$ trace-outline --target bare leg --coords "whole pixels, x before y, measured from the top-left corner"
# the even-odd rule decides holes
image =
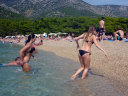
[[[103,33],[102,37],[101,35],[102,39],[101,41],[103,41],[105,36],[105,33]]]
[[[101,41],[103,41],[103,34],[101,37]]]
[[[82,78],[80,79],[84,79],[86,76],[87,75],[90,64],[90,55],[88,54],[83,56],[84,60],[85,67],[84,71],[82,75]]]
[[[118,34],[114,33],[115,41],[117,41],[117,35]]]
[[[102,41],[102,35],[100,35],[99,40],[100,41]]]
[[[74,80],[79,73],[83,71],[84,67],[84,66],[83,62],[84,64],[82,56],[78,55],[81,66],[76,72],[73,76],[72,74],[72,79]]]

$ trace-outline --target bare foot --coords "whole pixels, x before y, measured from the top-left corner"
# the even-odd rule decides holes
[[[82,80],[86,78],[84,77],[81,78]]]

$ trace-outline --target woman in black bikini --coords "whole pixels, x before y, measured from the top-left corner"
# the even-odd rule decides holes
[[[77,76],[79,73],[83,71],[83,73],[81,79],[84,79],[86,77],[90,64],[90,55],[91,53],[90,52],[92,44],[94,43],[96,46],[98,48],[102,51],[104,52],[105,56],[107,56],[107,53],[98,45],[95,34],[96,34],[96,30],[94,26],[90,26],[88,32],[89,33],[85,33],[81,35],[80,36],[75,38],[76,44],[77,44],[77,48],[79,48],[79,51],[79,55],[78,53],[79,59],[81,66],[76,72],[73,76],[72,74],[72,79],[74,80]],[[81,48],[80,49],[79,46],[78,39],[79,41],[79,39],[83,39],[83,43]]]

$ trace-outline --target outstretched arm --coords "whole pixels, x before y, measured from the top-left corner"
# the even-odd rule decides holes
[[[79,39],[83,39],[85,35],[86,34],[83,34],[73,39],[76,41],[77,47],[78,49],[79,47],[78,39],[79,41]]]
[[[93,35],[93,40],[97,48],[101,50],[103,52],[104,52],[105,55],[108,59],[108,56],[105,50],[104,50],[99,46],[97,42],[96,37],[97,36]]]

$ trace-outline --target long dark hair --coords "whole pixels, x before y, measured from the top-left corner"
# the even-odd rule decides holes
[[[28,38],[25,45],[29,42],[30,42],[31,39],[35,38],[35,35],[34,34],[30,34],[28,37]]]
[[[30,51],[29,52],[29,53],[33,53],[34,50],[35,52],[35,47],[32,47]]]

